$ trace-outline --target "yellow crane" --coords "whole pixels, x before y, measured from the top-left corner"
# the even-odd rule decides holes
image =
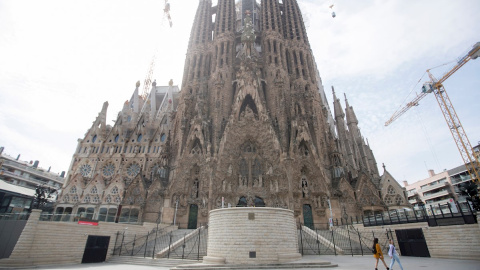
[[[422,92],[415,97],[412,101],[407,103],[407,105],[396,111],[392,116],[384,125],[387,126],[397,119],[412,107],[420,105],[417,103],[428,94],[433,92],[449,128],[466,167],[472,180],[479,182],[480,180],[479,173],[480,165],[467,136],[443,85],[443,82],[446,80],[470,60],[478,58],[480,55],[480,42],[477,42],[469,52],[459,60],[455,66],[449,71],[443,75],[440,79],[436,79],[429,69],[426,71],[430,79],[431,80],[422,86]]]
[[[147,75],[144,81],[142,96],[145,101],[148,96],[149,92],[149,90],[151,87],[152,80],[152,76],[155,68],[156,56],[157,53],[154,53],[153,57],[148,70]],[[169,0],[165,0],[164,9],[163,8],[164,15],[168,20],[170,28],[172,28],[173,24],[170,13],[170,5]]]

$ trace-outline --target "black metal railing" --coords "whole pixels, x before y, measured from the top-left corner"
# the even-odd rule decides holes
[[[299,243],[299,252],[303,255],[371,255],[371,252],[374,238],[378,238],[382,250],[387,251],[389,239],[394,239],[393,232],[391,229],[377,229],[366,231],[360,231],[356,229],[351,225],[335,226],[328,229],[311,229],[299,223],[298,229],[299,235],[298,239]]]
[[[194,230],[178,229],[170,227],[159,229],[154,229],[145,235],[128,235],[127,232],[117,232],[114,246],[113,255],[120,256],[130,256],[158,258],[158,257],[180,259],[201,260],[206,254],[207,247],[208,227],[206,224]]]
[[[453,201],[451,203],[432,205],[428,207],[423,206],[419,209],[411,210],[404,209],[400,210],[387,211],[382,214],[371,215],[361,218],[362,222],[365,227],[372,226],[378,226],[410,223],[427,222],[429,226],[442,226],[455,225],[472,224],[477,223],[476,214],[468,202],[461,202]]]
[[[23,212],[21,213],[0,213],[0,220],[28,220],[30,215],[30,213],[27,213]]]
[[[445,204],[429,205],[429,207],[422,207],[419,209],[410,209],[392,210],[381,213],[363,216],[351,216],[344,218],[337,219],[339,218],[332,219],[331,226],[337,226],[361,224],[365,227],[391,225],[423,222],[427,222],[429,226],[442,226],[455,225],[472,224],[477,223],[476,213],[468,202],[462,202],[462,203],[454,201],[454,202]],[[308,228],[326,229],[330,227],[330,224],[320,223],[305,224]]]

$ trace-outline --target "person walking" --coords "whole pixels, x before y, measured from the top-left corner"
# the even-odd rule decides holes
[[[372,249],[373,255],[376,260],[375,266],[375,270],[379,270],[377,268],[379,260],[380,259],[383,263],[387,270],[391,269],[387,266],[387,265],[384,260],[384,257],[380,246],[378,242],[378,238],[374,238],[373,246]]]
[[[390,257],[391,258],[390,269],[393,269],[393,265],[395,262],[395,260],[398,264],[401,270],[403,270],[403,268],[399,259],[398,254],[394,245],[394,243],[393,239],[390,239],[389,242],[389,249],[388,254]]]

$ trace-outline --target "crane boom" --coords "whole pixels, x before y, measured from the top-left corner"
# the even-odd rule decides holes
[[[399,110],[395,112],[392,116],[385,124],[385,126],[387,126],[398,118],[411,108],[411,107],[420,105],[417,103],[429,93],[425,92],[422,92],[418,95],[417,95],[415,99],[414,99],[405,106]]]
[[[434,87],[435,88],[436,88],[452,75],[470,60],[472,59],[476,59],[480,54],[480,42],[477,42],[469,52],[469,53],[460,59],[454,67],[449,71],[442,76],[438,81],[434,81],[433,78],[430,73],[430,69],[427,70],[427,74],[428,73],[433,82],[435,82]]]
[[[439,80],[433,80],[429,68],[426,72],[430,75],[431,83],[432,84],[430,88],[437,88],[447,79],[470,60],[475,59],[480,56],[480,42],[477,42],[469,52],[465,56],[461,58],[453,68],[442,76]],[[422,92],[410,102],[400,109],[395,112],[390,118],[390,119],[385,122],[385,126],[387,126],[397,119],[412,107],[415,106],[419,106],[418,102],[426,96],[426,94],[431,93],[433,89],[429,89],[424,85],[422,88]]]
[[[414,106],[418,106],[418,102],[429,93],[433,92],[452,135],[468,172],[472,180],[478,183],[480,182],[480,177],[479,172],[480,168],[480,164],[477,158],[473,153],[473,149],[457,114],[442,83],[446,80],[470,60],[478,58],[480,55],[480,42],[477,42],[469,52],[458,61],[456,65],[439,79],[438,80],[431,74],[430,69],[426,71],[430,79],[430,82],[424,84],[422,88],[422,93],[420,94],[414,99],[401,109],[394,113],[390,119],[384,124],[387,126],[402,115],[412,107]]]

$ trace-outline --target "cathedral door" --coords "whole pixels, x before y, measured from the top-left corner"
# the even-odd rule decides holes
[[[308,204],[304,204],[303,207],[304,227],[305,226],[311,229],[314,229],[313,217],[312,213],[312,209],[310,205]]]
[[[188,222],[188,229],[196,229],[197,227],[197,220],[198,210],[198,206],[194,204],[190,205],[190,206]]]

